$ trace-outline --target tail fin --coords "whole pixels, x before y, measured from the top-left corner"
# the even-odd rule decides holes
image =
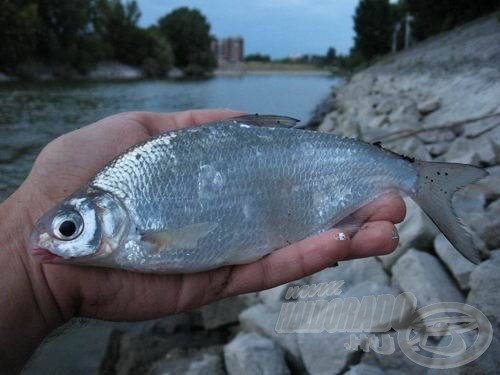
[[[488,175],[484,169],[469,165],[461,164],[449,163],[427,162],[419,161],[415,163],[418,170],[417,188],[414,198],[424,211],[432,220],[446,237],[463,256],[473,263],[478,264],[481,260],[480,253],[473,243],[472,237],[458,216],[456,215],[452,206],[452,198],[456,191],[462,187],[472,183]]]

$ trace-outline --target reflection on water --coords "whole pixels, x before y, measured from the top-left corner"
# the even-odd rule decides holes
[[[92,83],[88,82],[70,83],[40,83],[36,84],[14,83],[0,85],[0,201],[10,194],[26,177],[36,156],[43,146],[59,135],[90,123],[108,115],[124,111],[136,110],[157,111],[173,111],[197,108],[209,108],[220,107],[237,109],[250,112],[282,114],[293,116],[306,121],[315,106],[327,93],[336,80],[328,76],[300,74],[257,74],[238,77],[218,77],[207,81],[185,82],[159,81],[111,82]]]

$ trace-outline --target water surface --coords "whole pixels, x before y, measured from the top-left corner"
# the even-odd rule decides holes
[[[330,76],[292,73],[291,74],[249,74],[239,77],[223,76],[204,81],[169,81],[161,80],[122,82],[39,83],[35,84],[18,83],[0,84],[0,201],[18,187],[27,175],[36,156],[43,146],[58,136],[112,114],[125,111],[139,110],[152,111],[174,111],[198,108],[231,108],[254,113],[268,113],[289,115],[307,121],[313,109],[328,93],[330,89],[337,81]]]

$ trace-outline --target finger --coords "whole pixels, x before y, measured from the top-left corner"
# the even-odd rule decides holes
[[[393,251],[397,246],[399,239],[398,233],[393,223],[386,221],[371,221],[364,224],[351,240],[351,250],[349,254],[349,258],[364,258],[364,257],[384,255]]]
[[[343,232],[338,229],[334,229],[317,236],[309,238],[274,252],[268,256],[254,263],[234,267],[231,278],[222,293],[223,297],[258,290],[263,290],[307,276],[348,257],[350,246],[350,238]]]
[[[244,114],[242,112],[226,109],[207,109],[205,110],[193,110],[178,112],[167,113],[153,112],[134,112],[133,116],[137,116],[141,119],[139,121],[146,127],[151,135],[166,131],[192,126],[208,122],[220,120],[231,117],[233,117]]]
[[[362,222],[371,221],[389,221],[393,223],[399,223],[404,220],[406,213],[406,207],[404,201],[398,193],[393,190],[382,195],[357,211],[351,215]]]

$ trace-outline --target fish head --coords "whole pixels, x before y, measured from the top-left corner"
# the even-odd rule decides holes
[[[76,263],[84,261],[88,263],[94,259],[101,258],[111,253],[123,243],[129,228],[129,217],[126,210],[120,200],[107,192],[87,188],[81,192],[74,194],[63,201],[42,216],[36,223],[30,237],[29,253],[43,263]]]

